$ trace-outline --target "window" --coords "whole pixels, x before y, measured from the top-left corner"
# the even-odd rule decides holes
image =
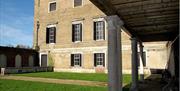
[[[49,43],[56,43],[56,27],[48,27],[46,30],[46,41],[47,45]]]
[[[81,54],[71,54],[71,66],[81,66]]]
[[[97,66],[105,66],[105,54],[103,53],[95,53],[94,56],[94,64],[95,68]]]
[[[76,24],[72,24],[72,41],[74,42],[78,41],[82,41],[82,24],[80,23]]]
[[[56,2],[53,2],[49,4],[49,11],[52,12],[50,11],[55,11],[56,9]]]
[[[94,24],[94,40],[105,40],[105,22],[103,21],[95,21]]]
[[[82,0],[74,0],[74,7],[81,6],[82,6]]]

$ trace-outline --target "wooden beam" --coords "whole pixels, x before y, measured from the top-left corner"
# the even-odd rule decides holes
[[[114,4],[125,4],[138,2],[145,1],[149,1],[147,0],[111,0],[111,3]]]
[[[147,17],[140,17],[136,18],[126,19],[126,22],[131,22],[142,21],[153,20],[154,21],[159,18],[172,18],[170,17],[177,19],[178,19],[179,15],[177,14],[171,14],[167,15],[160,15]]]
[[[178,10],[174,10],[170,11],[166,11],[156,12],[144,13],[131,15],[124,15],[122,16],[126,19],[137,18],[144,17],[148,17],[160,15],[164,15],[177,14],[179,13]]]
[[[147,19],[135,19],[131,21],[126,22],[129,24],[127,25],[135,24],[133,23],[138,24],[149,22],[155,22],[162,21],[175,20],[180,20],[178,18],[180,17],[161,17],[161,18]]]
[[[174,5],[178,4],[179,1],[170,1],[164,2],[161,0],[148,0],[146,1],[142,1],[133,3],[119,4],[113,4],[116,6],[114,7],[120,9],[124,8],[122,9],[129,8],[134,8],[139,7],[143,8],[151,6],[157,6],[157,5],[161,6],[170,5]]]
[[[171,20],[167,20],[157,21],[147,22],[149,21],[143,22],[135,22],[131,23],[133,22],[129,23],[128,24],[132,27],[141,27],[146,26],[159,25],[173,24],[178,24],[179,22],[179,20],[175,19]]]
[[[126,16],[133,15],[131,16],[139,14],[154,13],[159,12],[160,13],[167,12],[168,10],[168,12],[172,11],[179,12],[179,10],[178,6],[176,6],[172,7],[160,8],[155,9],[151,9],[139,11],[129,12],[119,12],[121,11],[117,12],[122,14],[121,15]]]
[[[172,41],[178,34],[178,32],[173,32],[175,33],[168,33],[154,34],[140,35],[138,36],[141,38],[143,42],[147,42],[158,41]]]
[[[133,27],[132,26],[133,30],[138,30],[151,29],[156,30],[157,29],[171,27],[176,27],[180,24],[174,23],[176,24],[167,24],[161,25],[163,24],[159,25],[153,25],[141,26]]]
[[[171,28],[167,29],[168,28],[161,30],[160,29],[152,30],[148,29],[150,30],[140,30],[137,32],[136,33],[136,34],[141,35],[149,35],[156,34],[169,33],[169,34],[175,32],[177,32],[178,29],[176,28]]]
[[[144,34],[152,34],[162,33],[166,33],[170,32],[168,33],[173,32],[177,32],[179,27],[178,24],[173,24],[175,25],[171,24],[173,25],[164,25],[150,26],[144,27],[132,28],[133,31],[134,29],[134,31],[138,36]]]
[[[107,15],[117,15],[123,20],[124,24],[125,22],[124,27],[127,29],[131,36],[133,36],[141,35],[139,31],[143,31],[145,32],[141,34],[151,34],[162,33],[162,37],[164,33],[170,32],[177,31],[178,26],[177,20],[179,20],[179,5],[178,0],[89,0],[92,2]],[[158,37],[158,34],[153,36],[157,36],[156,38]],[[154,30],[156,32],[154,32],[150,30]],[[139,38],[142,39],[142,36]],[[152,39],[152,41],[155,40],[155,39]],[[147,37],[145,36],[143,36],[143,37]],[[151,39],[148,40],[151,41]]]
[[[167,8],[179,9],[178,6],[179,8],[179,4],[177,3],[172,3],[174,4],[168,3],[164,3],[166,4],[162,4],[158,5],[159,4],[153,5],[141,6],[126,8],[120,8],[116,7],[119,13],[135,12],[139,11],[140,13],[140,11],[143,12],[151,11],[159,9],[169,9]]]

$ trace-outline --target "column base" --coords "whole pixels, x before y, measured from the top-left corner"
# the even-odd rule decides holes
[[[138,91],[138,88],[134,86],[131,86],[129,91]]]
[[[143,83],[144,79],[144,74],[140,74],[140,81],[142,81]]]

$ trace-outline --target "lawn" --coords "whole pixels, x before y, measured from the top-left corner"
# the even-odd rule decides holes
[[[50,78],[63,79],[67,79],[80,80],[95,81],[106,82],[108,81],[108,77],[107,74],[103,73],[76,73],[60,72],[40,72],[38,73],[32,73],[18,74],[14,74],[12,75],[21,76],[36,77]],[[130,83],[131,79],[131,75],[125,74],[123,76],[123,83],[127,83],[126,84]]]
[[[84,86],[72,85],[56,84],[45,83],[39,82],[24,81],[14,80],[6,80],[0,79],[0,91],[107,91],[107,87],[96,87]]]

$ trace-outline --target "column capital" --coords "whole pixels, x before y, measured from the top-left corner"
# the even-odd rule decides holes
[[[140,44],[139,47],[143,48],[144,47],[143,44]]]
[[[143,44],[143,42],[141,41],[139,41],[139,45],[140,47],[144,47]]]
[[[135,41],[139,40],[135,37],[131,37],[130,40],[137,40]]]
[[[116,30],[121,28],[124,24],[122,20],[116,15],[111,15],[113,16],[108,16],[104,19],[107,21],[108,25],[108,29],[111,30]]]

